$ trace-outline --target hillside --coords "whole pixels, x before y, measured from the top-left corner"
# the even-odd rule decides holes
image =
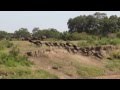
[[[4,78],[51,78],[49,79],[56,78],[65,79],[90,78],[107,78],[108,75],[108,79],[110,74],[111,76],[112,74],[114,79],[114,77],[116,78],[114,75],[118,75],[117,76],[118,79],[120,72],[120,63],[119,58],[115,57],[115,55],[119,54],[119,46],[112,46],[112,51],[111,49],[103,51],[104,52],[102,58],[99,58],[93,55],[89,55],[87,56],[83,53],[75,53],[69,52],[63,48],[61,47],[49,47],[44,45],[41,47],[35,45],[27,41],[11,41],[13,44],[13,46],[17,46],[18,47],[20,51],[20,55],[28,57],[28,60],[33,63],[31,66],[19,66],[21,65],[13,66],[10,67],[0,64],[1,69],[0,70],[0,76]],[[26,53],[28,52],[32,52],[32,56],[28,56]],[[1,51],[3,52],[3,51],[7,53],[11,48]],[[4,74],[8,73],[7,74],[7,75]],[[112,77],[112,76],[110,77],[111,79]],[[107,45],[106,47],[108,47]],[[39,50],[39,54],[38,52]],[[115,53],[116,52],[118,53]]]

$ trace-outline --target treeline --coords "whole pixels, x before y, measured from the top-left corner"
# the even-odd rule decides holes
[[[64,40],[77,40],[90,39],[105,37],[119,37],[120,39],[120,17],[119,17],[115,15],[113,15],[109,17],[104,13],[102,13],[96,12],[95,14],[91,15],[81,15],[74,18],[70,18],[67,23],[69,29],[68,31],[60,32],[56,29],[52,28],[46,29],[41,29],[37,27],[35,27],[32,31],[32,33],[31,34],[27,28],[21,28],[18,30],[17,30],[13,33],[8,33],[4,31],[0,31],[0,39],[14,39],[12,38],[18,39],[31,37],[33,38],[40,39],[44,38],[47,39]]]
[[[115,15],[113,15],[109,17],[104,13],[102,13],[96,12],[95,14],[86,16],[87,15],[76,16],[78,17],[72,18],[69,19],[67,25],[68,23],[69,32],[74,33],[72,32],[77,32],[82,33],[80,32],[85,32],[89,34],[96,35],[102,35],[104,36],[109,34],[110,33],[116,33],[120,31],[120,17],[119,17]]]
[[[40,39],[41,41],[42,38],[49,39],[50,38],[55,39],[59,40],[57,39],[62,39],[61,36],[62,38],[62,33],[57,30],[53,28],[47,29],[40,29],[37,27],[33,29],[31,34],[27,28],[21,28],[18,30],[17,30],[13,33],[8,33],[5,31],[0,31],[0,39],[19,39],[17,40],[21,39],[28,38]]]

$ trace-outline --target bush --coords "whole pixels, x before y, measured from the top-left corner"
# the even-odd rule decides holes
[[[0,50],[3,50],[5,48],[11,48],[13,45],[14,44],[7,40],[3,40],[1,41],[0,42]]]
[[[11,67],[15,67],[19,65],[22,66],[29,66],[33,63],[29,61],[28,62],[28,58],[24,56],[19,55],[19,49],[18,49],[15,47],[13,47],[11,51],[7,54],[8,53],[2,53],[1,51],[0,56],[0,64],[1,64]]]
[[[118,38],[120,38],[120,32],[118,32],[117,35]]]
[[[120,59],[120,52],[116,52],[112,53],[112,58],[116,59]]]
[[[16,46],[14,47],[9,51],[10,55],[14,56],[14,57],[19,55],[20,52],[18,48]]]
[[[120,60],[118,59],[113,59],[111,60],[107,60],[106,66],[105,67],[109,70],[115,73],[117,72],[118,74],[120,71]]]

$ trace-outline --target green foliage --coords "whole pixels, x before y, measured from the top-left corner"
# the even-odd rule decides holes
[[[11,47],[13,48],[9,51],[10,55],[14,56],[18,56],[20,52],[18,48],[16,47],[18,46],[13,46],[15,47]]]
[[[77,33],[77,32],[75,32],[71,34],[72,40],[81,40],[82,39],[84,40],[86,38],[86,34],[85,33]],[[83,39],[83,38],[85,38]]]
[[[17,56],[17,57],[10,54],[2,53],[0,53],[0,64],[10,67],[15,67],[20,65],[21,66],[30,66],[32,63],[29,61],[28,61],[27,57],[23,56]]]
[[[59,41],[61,39],[51,38],[48,38],[44,40],[48,41]]]
[[[62,39],[65,40],[72,40],[71,34],[68,32],[66,31],[62,33]]]
[[[33,35],[31,36],[35,37],[40,38],[43,36],[47,36],[45,37],[50,38],[60,39],[61,33],[59,32],[55,29],[51,28],[52,29],[47,29],[41,30],[37,28],[34,28],[33,31]]]
[[[119,32],[120,28],[119,30],[120,24],[120,17],[115,16],[117,15],[113,15],[109,17],[106,17],[108,16],[104,13],[102,13],[96,12],[95,14],[86,16],[84,14],[83,16],[81,15],[74,18],[71,18],[69,19],[67,25],[68,23],[69,32],[73,33],[76,32],[80,32],[78,33],[84,32],[94,35],[100,35],[100,34],[104,36],[105,36],[110,33],[114,33]]]
[[[6,53],[0,52],[0,64],[2,64],[7,66],[14,67],[18,65],[26,66],[30,66],[32,63],[29,61],[28,61],[27,57],[23,56],[20,55],[19,50],[17,47],[13,47],[9,52],[10,53]]]
[[[27,28],[20,28],[19,30],[14,32],[14,37],[17,38],[26,38],[31,36],[29,30],[28,32]]]
[[[0,42],[0,50],[2,50],[6,48],[11,48],[13,45],[14,44],[7,40],[3,40],[1,41]]]
[[[119,38],[120,38],[120,32],[118,32],[116,36]]]
[[[5,46],[5,47],[10,48],[13,46],[13,42],[12,44],[11,42],[7,40],[4,40],[0,42]]]
[[[1,72],[6,72],[7,71],[8,72],[8,76],[2,76],[3,79],[52,79],[50,78],[54,79],[58,79],[58,77],[57,76],[50,73],[46,71],[42,70],[31,70],[30,68],[26,67],[17,67],[13,68],[15,67],[10,68],[12,67],[8,68],[10,67],[7,68],[3,71]]]
[[[6,38],[8,34],[8,33],[4,31],[0,31],[0,40]]]
[[[113,72],[120,72],[120,59],[114,59],[110,60],[107,60],[107,63],[105,67],[109,70]]]
[[[116,45],[120,44],[120,39],[118,38],[111,38],[103,37],[100,39],[97,37],[92,36],[94,37],[90,36],[87,36],[90,37],[85,39],[87,40],[81,40],[76,44],[79,46],[93,46],[106,45]]]
[[[113,59],[120,59],[120,52],[113,52],[111,56]]]

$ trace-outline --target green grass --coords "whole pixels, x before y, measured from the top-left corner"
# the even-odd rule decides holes
[[[106,61],[107,63],[105,67],[110,71],[115,72],[119,72],[120,74],[120,59],[114,59],[112,60],[108,60]]]
[[[27,67],[23,66],[25,67],[21,66],[17,67],[7,67],[3,65],[0,65],[0,77],[3,77],[0,79],[58,79],[58,77],[57,76],[50,73],[46,71],[42,70],[38,69],[40,70],[32,70],[31,68]],[[3,74],[5,73],[7,72],[7,76]]]
[[[75,62],[73,64],[76,69],[76,73],[81,77],[83,78],[87,78],[96,76],[100,76],[105,74],[105,68],[103,67],[99,67],[92,65],[83,64],[81,63],[82,64]]]
[[[22,65],[20,66],[28,66],[32,65],[32,62],[28,61],[27,57],[23,56],[14,56],[10,54],[2,53],[0,53],[0,64],[10,67],[14,67]]]
[[[106,38],[104,37],[100,39],[88,39],[83,41],[83,40],[78,41],[77,45],[80,46],[92,46],[105,45],[119,45],[120,43],[120,39],[118,38]]]
[[[34,67],[34,63],[28,60],[28,58],[22,55],[20,55],[20,53],[19,48],[14,45],[10,44],[13,43],[8,41],[4,40],[6,41],[0,41],[0,45],[1,43],[0,48],[0,78],[5,79],[3,78],[8,79],[36,79],[36,78],[40,79],[38,78],[43,79],[48,79],[52,78],[55,79],[59,78],[57,76],[50,73],[46,71],[39,69],[35,70],[37,69],[33,70],[32,67]],[[7,49],[9,48],[8,52],[5,52],[6,48]]]
[[[11,75],[8,77],[5,78],[19,79],[58,79],[58,77],[54,75],[49,73],[49,72],[42,70],[30,71],[32,70],[19,70],[15,72],[17,74],[15,75]]]
[[[82,77],[90,77],[97,76],[104,75],[104,69],[98,67],[92,66],[85,66],[87,65],[83,66],[82,65],[78,67],[77,68],[77,73]]]
[[[1,40],[0,43],[0,50],[2,50],[6,48],[11,48],[13,45],[14,44],[7,40]]]
[[[120,59],[120,52],[114,52],[111,54],[111,58],[114,59]]]
[[[8,49],[6,41],[0,41],[1,45],[0,47],[3,47],[0,50],[0,76],[2,76],[2,78],[13,79],[31,79],[38,78],[43,79],[41,78],[47,79],[51,78],[55,79],[59,78],[57,76],[50,73],[46,71],[40,69],[34,70],[31,68],[34,67],[34,63],[30,62],[27,57],[20,55],[19,49],[17,47],[13,46],[9,47],[10,52],[4,52],[4,49]],[[113,59],[111,60],[106,60],[105,66],[98,67],[96,66],[84,64],[79,63],[75,62],[73,62],[73,69],[74,71],[72,73],[72,68],[68,68],[62,71],[63,72],[66,74],[71,75],[75,73],[75,74],[77,73],[80,77],[84,78],[95,77],[93,76],[98,76],[106,74],[106,71],[110,71],[114,73],[119,72],[120,72],[120,58],[119,60],[120,53],[112,53],[111,51],[112,55],[110,57]],[[77,41],[73,41],[72,43],[78,43],[79,46],[83,46],[104,45],[110,44],[115,45],[120,44],[120,40],[117,38],[102,38],[101,40],[93,39]],[[57,62],[52,66],[58,67],[66,65],[68,65],[63,62]],[[29,45],[28,42],[24,43],[19,40],[20,45],[19,43],[18,46],[20,49],[21,51],[21,47],[24,48],[26,48],[24,44],[25,44],[28,45]],[[45,46],[44,46],[40,48],[42,49],[41,50],[49,48]],[[8,76],[5,76],[4,73],[8,73]],[[17,43],[18,41],[15,42],[17,46]],[[33,49],[36,47],[32,47]],[[65,59],[66,61],[66,58]]]
[[[106,60],[106,66],[105,67],[109,70],[115,72],[120,72],[120,52],[112,52],[110,56],[110,59]]]

